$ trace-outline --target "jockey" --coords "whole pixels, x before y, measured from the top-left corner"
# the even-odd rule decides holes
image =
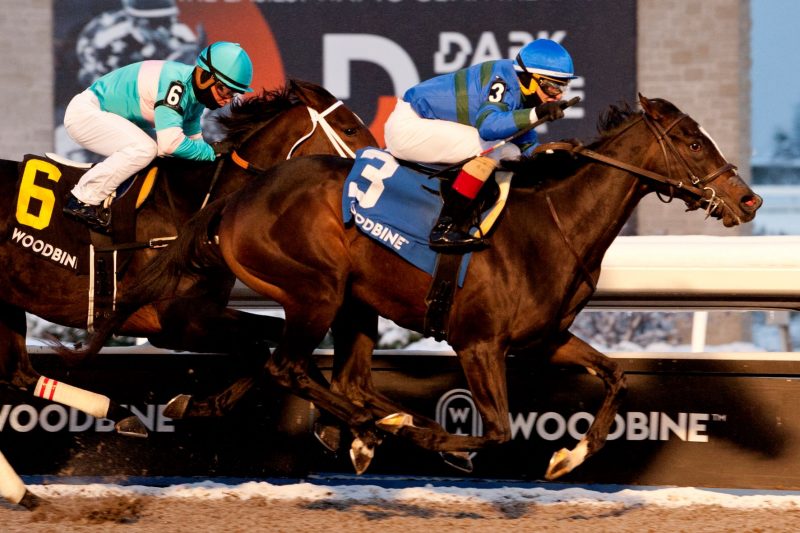
[[[115,70],[98,79],[87,89],[73,98],[65,111],[64,125],[68,134],[82,147],[107,157],[86,172],[72,190],[63,209],[65,214],[86,223],[98,231],[107,233],[110,228],[110,212],[101,205],[125,180],[146,166],[157,156],[170,156],[195,160],[215,160],[215,148],[202,139],[201,118],[204,108],[217,109],[230,103],[236,95],[252,91],[253,66],[249,57],[239,44],[221,41],[214,43],[202,50],[194,66],[172,61],[152,60],[135,63]]]
[[[571,55],[559,44],[549,39],[539,39],[525,45],[514,59],[489,61],[427,80],[409,89],[398,103],[385,124],[385,139],[387,148],[395,157],[426,163],[455,163],[473,157],[538,120],[553,120],[563,117],[566,103],[561,100],[570,80],[575,78]],[[469,231],[472,202],[501,159],[516,159],[531,152],[537,143],[537,133],[532,130],[484,156],[476,157],[466,163],[453,183],[451,195],[443,195],[444,203],[441,213],[430,235],[430,247],[436,250],[461,249],[480,242],[479,238],[470,235]]]

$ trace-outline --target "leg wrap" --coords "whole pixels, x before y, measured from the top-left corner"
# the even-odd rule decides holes
[[[21,479],[13,469],[1,452],[0,455],[0,496],[14,504],[18,504],[22,499],[25,494],[26,490],[25,486]]]
[[[63,404],[80,410],[97,418],[106,418],[111,400],[106,396],[95,393],[42,376],[38,380],[33,394],[38,397]]]

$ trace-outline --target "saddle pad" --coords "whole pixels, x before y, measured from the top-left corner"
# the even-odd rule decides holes
[[[436,252],[430,249],[427,236],[438,218],[442,203],[438,193],[439,181],[430,179],[425,175],[403,166],[389,153],[381,149],[369,147],[358,150],[352,169],[345,181],[342,202],[343,220],[346,225],[353,221],[363,233],[385,246],[416,267],[432,275],[436,264]],[[459,285],[462,285],[471,254],[466,254],[459,275]]]
[[[88,272],[88,246],[90,241],[89,232],[83,224],[63,216],[62,209],[66,194],[77,181],[85,170],[61,164],[51,160],[27,154],[19,166],[16,196],[12,199],[17,207],[12,212],[11,228],[7,237],[15,245],[57,265],[79,274]]]
[[[86,167],[77,167],[52,158],[27,154],[19,166],[16,194],[13,200],[16,206],[11,215],[10,231],[7,237],[11,242],[36,255],[80,275],[89,274],[89,244],[93,242],[87,225],[62,215],[62,208],[70,191],[86,171]],[[135,209],[149,192],[157,170],[155,164],[144,169],[147,174],[146,179],[142,180],[131,177],[118,188],[111,206],[113,223],[112,230],[112,243],[126,243],[135,241]]]

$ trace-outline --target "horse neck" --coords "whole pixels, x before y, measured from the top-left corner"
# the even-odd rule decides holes
[[[309,132],[312,127],[307,109],[305,104],[299,103],[275,116],[272,120],[265,124],[257,126],[252,135],[236,148],[236,153],[245,161],[252,165],[252,169],[267,169],[287,159],[294,144]],[[241,189],[254,178],[254,173],[246,170],[232,161],[226,161],[216,185],[217,190],[213,195],[214,199],[222,197]],[[303,150],[296,150],[294,155],[303,153]],[[316,136],[316,131],[312,137]]]
[[[557,217],[562,235],[561,243],[566,239],[575,252],[591,267],[596,262],[598,266],[603,255],[629,218],[640,201],[650,190],[642,179],[628,172],[609,165],[588,159],[574,174],[558,183],[534,194],[544,195],[546,215],[539,214],[540,224],[542,216],[549,218],[551,227]],[[659,153],[654,139],[642,121],[617,138],[610,138],[596,147],[595,151],[632,165],[645,168]],[[646,139],[638,142],[634,139]]]

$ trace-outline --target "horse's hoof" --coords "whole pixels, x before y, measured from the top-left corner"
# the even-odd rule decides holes
[[[191,395],[181,394],[171,399],[166,405],[163,411],[163,415],[172,419],[182,419],[186,414],[192,399]]]
[[[41,506],[41,505],[47,501],[37,496],[26,489],[25,493],[22,498],[18,503],[21,506],[29,510],[33,510]]]
[[[341,431],[339,427],[331,425],[316,423],[314,429],[314,435],[323,446],[328,450],[335,453],[339,449],[341,437]]]
[[[147,438],[148,434],[148,431],[146,427],[138,417],[132,415],[121,420],[115,424],[115,428],[118,434],[131,437]]]
[[[366,471],[374,456],[374,448],[367,446],[361,439],[357,438],[353,440],[350,451],[350,457],[356,473],[357,475],[361,475]]]
[[[554,453],[550,460],[545,476],[546,480],[553,480],[563,475],[568,473],[581,464],[587,456],[587,443],[583,440],[572,450],[568,450],[564,448]]]
[[[466,473],[472,473],[473,467],[469,452],[439,452],[442,458],[446,464],[459,470]]]
[[[406,413],[394,413],[383,418],[375,422],[377,427],[389,433],[396,434],[405,426],[413,426],[413,417]]]

